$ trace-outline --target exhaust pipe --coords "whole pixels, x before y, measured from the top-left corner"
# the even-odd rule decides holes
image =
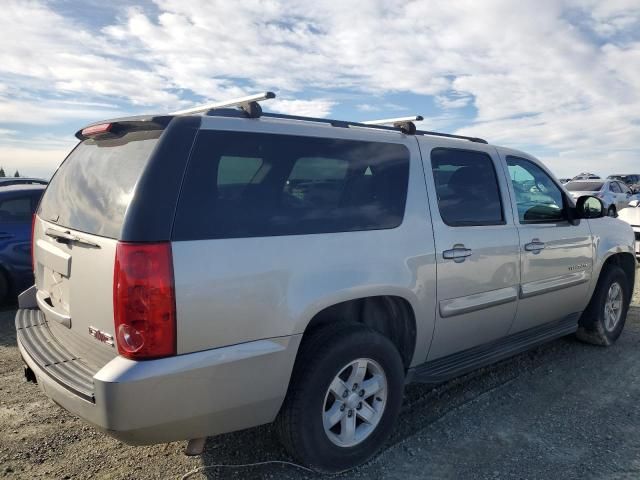
[[[37,379],[34,372],[33,371],[30,367],[26,366],[24,366],[24,375],[27,382],[31,382],[32,383],[37,384]]]

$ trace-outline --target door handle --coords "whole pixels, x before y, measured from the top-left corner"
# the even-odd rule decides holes
[[[455,246],[451,249],[443,251],[443,259],[453,259],[457,263],[464,262],[466,258],[472,255],[472,250],[467,248],[462,245],[453,245]]]
[[[539,252],[545,248],[545,244],[538,239],[533,239],[530,243],[525,244],[525,250],[528,251],[532,252],[535,254],[539,253]]]

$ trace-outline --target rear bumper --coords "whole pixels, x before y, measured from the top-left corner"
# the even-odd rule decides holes
[[[275,419],[286,393],[301,335],[263,340],[157,360],[135,361],[117,356],[92,376],[92,398],[81,395],[59,378],[55,378],[39,356],[35,354],[18,329],[18,346],[23,359],[35,374],[41,388],[54,402],[111,435],[129,444],[150,444],[209,436],[246,428],[270,422]]]

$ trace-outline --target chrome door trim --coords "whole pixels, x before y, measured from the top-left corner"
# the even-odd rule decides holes
[[[439,301],[439,309],[441,317],[446,318],[512,302],[517,300],[518,296],[518,288],[515,286],[494,290],[451,299],[443,300]]]
[[[560,276],[550,278],[522,284],[520,288],[520,298],[526,298],[578,285],[587,282],[591,279],[591,272],[587,270],[571,273]]]

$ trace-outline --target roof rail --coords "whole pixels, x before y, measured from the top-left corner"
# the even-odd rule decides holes
[[[262,110],[258,102],[263,100],[272,99],[276,97],[275,93],[269,91],[261,93],[220,102],[206,104],[170,113],[173,115],[185,115],[210,111],[216,109],[228,107],[238,107],[246,113],[251,118],[257,118],[261,116]]]
[[[400,129],[403,133],[408,134],[415,134],[417,130],[414,121],[419,121],[423,120],[423,117],[419,115],[414,116],[400,117],[396,118],[384,119],[380,120],[366,121],[362,122],[362,124],[367,125],[393,125],[393,127]]]
[[[419,130],[411,131],[411,127],[395,124],[406,122],[416,126],[411,122],[422,120],[422,116],[404,117],[392,119],[362,122],[357,122],[304,116],[266,112],[261,113],[257,116],[280,119],[311,122],[328,124],[334,127],[345,128],[355,127],[360,128],[366,128],[398,132],[406,134],[425,135],[436,136],[466,140],[477,143],[487,144],[488,142],[482,138],[428,131]],[[197,107],[197,112],[204,111],[207,116],[243,116],[242,112],[238,110],[224,110],[222,104],[216,104],[220,106],[213,108],[209,105],[208,108]],[[184,114],[179,111],[174,114]],[[224,106],[233,106],[226,103]],[[393,122],[393,126],[388,124]],[[257,107],[261,107],[256,103]],[[245,110],[245,115],[248,115]]]
[[[488,144],[487,140],[477,137],[473,137],[460,135],[443,133],[439,132],[418,130],[416,133],[418,135],[427,135],[444,137],[449,138],[467,140],[476,143]]]

